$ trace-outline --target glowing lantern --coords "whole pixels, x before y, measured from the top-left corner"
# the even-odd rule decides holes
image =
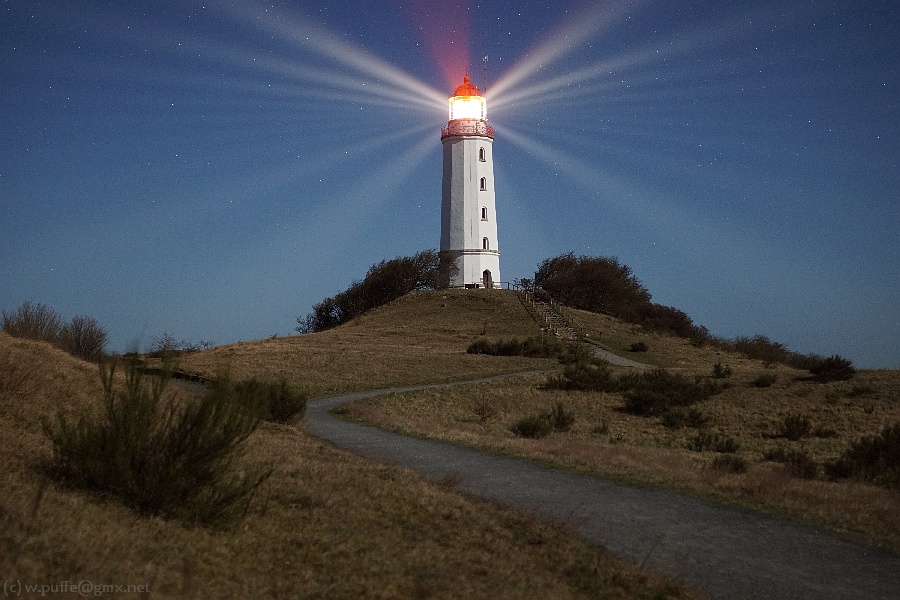
[[[486,103],[484,97],[481,96],[477,86],[471,84],[468,76],[465,76],[463,84],[457,87],[453,97],[449,98],[449,120],[467,119],[486,120]]]

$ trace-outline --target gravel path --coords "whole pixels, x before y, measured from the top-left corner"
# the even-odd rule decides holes
[[[438,441],[419,439],[337,419],[328,411],[347,402],[387,393],[448,386],[432,385],[348,394],[310,401],[306,415],[309,432],[365,457],[415,470],[432,481],[454,475],[463,491],[542,518],[560,520],[574,527],[583,537],[626,559],[687,583],[710,599],[873,599],[896,600],[900,597],[900,555],[872,548],[843,537],[784,519],[728,507],[659,490],[621,485]]]

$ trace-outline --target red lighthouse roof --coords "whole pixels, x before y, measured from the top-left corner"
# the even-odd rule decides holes
[[[468,75],[465,75],[463,84],[457,87],[454,93],[454,96],[481,96],[479,89],[474,85],[470,83],[470,79]]]

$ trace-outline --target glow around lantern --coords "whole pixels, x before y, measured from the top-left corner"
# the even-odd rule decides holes
[[[454,96],[449,99],[449,120],[468,119],[486,120],[486,103],[484,97],[480,96]]]

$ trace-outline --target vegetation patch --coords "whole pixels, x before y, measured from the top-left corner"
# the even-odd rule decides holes
[[[482,338],[475,341],[467,348],[467,353],[474,354],[482,354],[494,356],[521,356],[533,358],[561,358],[567,346],[558,338],[550,336],[536,336],[522,340],[515,338],[503,340],[490,341]]]
[[[735,453],[740,449],[740,444],[731,437],[723,436],[715,432],[705,431],[701,431],[688,441],[687,449],[697,452],[711,451],[721,453]]]
[[[629,390],[625,393],[624,410],[629,413],[641,416],[659,416],[676,407],[687,407],[706,399],[721,391],[720,387],[711,381],[693,379],[661,369],[656,369],[649,372],[629,375],[620,379],[620,387]]]
[[[842,381],[852,379],[856,372],[851,361],[838,355],[832,356],[818,361],[809,368],[814,380],[821,383],[826,383],[836,381]]]
[[[782,418],[776,428],[775,437],[782,438],[793,441],[797,441],[803,438],[812,436],[813,430],[812,423],[808,416],[795,413],[791,413]]]
[[[74,317],[67,323],[50,307],[44,304],[33,304],[26,300],[15,312],[2,311],[2,330],[11,336],[47,342],[77,357],[91,361],[96,361],[103,355],[108,337],[107,331],[92,317],[80,315]]]
[[[769,372],[758,375],[751,383],[751,386],[759,388],[765,388],[770,387],[776,382],[778,377],[776,373],[767,373]]]
[[[886,426],[879,434],[872,436],[865,436],[855,442],[836,460],[826,465],[826,474],[833,479],[852,478],[871,482],[891,489],[900,490],[900,422]]]
[[[111,493],[143,512],[181,518],[185,521],[217,526],[229,524],[244,514],[255,492],[271,472],[269,468],[240,463],[243,443],[260,423],[261,409],[236,400],[229,391],[219,388],[192,403],[179,404],[164,396],[168,377],[148,378],[134,361],[126,364],[124,388],[116,389],[116,362],[100,364],[100,374],[103,390],[103,416],[97,421],[84,416],[73,423],[61,412],[54,420],[44,419],[44,432],[53,444],[52,472],[65,481],[91,489]]]
[[[552,427],[549,421],[544,414],[524,416],[510,427],[510,431],[519,437],[537,439],[545,437],[551,433]]]
[[[745,458],[732,454],[719,454],[713,458],[711,465],[714,469],[737,474],[742,474],[747,472],[748,468],[748,464]]]

